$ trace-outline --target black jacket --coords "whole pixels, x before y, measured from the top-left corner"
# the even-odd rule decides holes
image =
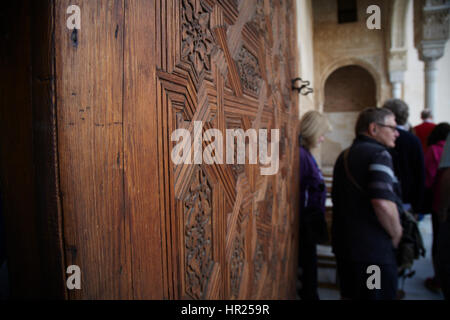
[[[401,196],[404,203],[408,203],[412,205],[412,208],[415,213],[423,212],[423,206],[425,187],[425,177],[424,156],[420,141],[416,136],[411,133],[401,129],[399,129],[399,136],[396,141],[396,145],[394,149],[389,150],[392,156],[394,166],[394,170],[396,175],[400,181],[401,189]]]

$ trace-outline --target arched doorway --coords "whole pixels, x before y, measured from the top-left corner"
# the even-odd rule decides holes
[[[350,65],[339,68],[330,74],[325,83],[324,94],[325,92],[324,111],[328,118],[334,130],[327,136],[322,149],[321,159],[323,167],[332,167],[341,151],[350,146],[355,136],[354,132],[354,128],[358,114],[362,110],[367,107],[373,107],[377,105],[376,97],[377,93],[376,82],[372,75],[365,68],[355,65]]]

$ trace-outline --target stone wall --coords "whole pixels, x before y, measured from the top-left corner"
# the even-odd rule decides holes
[[[367,70],[375,81],[375,104],[380,107],[385,100],[392,97],[392,88],[388,73],[391,19],[394,6],[398,11],[394,33],[397,40],[396,45],[406,49],[407,60],[401,97],[410,105],[410,124],[415,125],[420,123],[420,113],[424,107],[424,63],[420,61],[414,44],[413,1],[406,5],[386,0],[357,0],[358,12],[358,22],[338,24],[337,0],[297,0],[297,28],[300,63],[299,75],[313,83],[314,94],[300,99],[300,116],[312,109],[325,111],[334,129],[327,137],[321,149],[316,152],[319,163],[323,166],[332,166],[338,154],[350,144],[354,137],[353,132],[358,110],[346,110],[346,102],[342,100],[342,106],[334,105],[339,101],[334,101],[326,107],[325,86],[326,81],[333,72],[344,66],[357,65]],[[437,63],[438,73],[437,104],[435,112],[435,122],[450,121],[450,42],[447,42],[445,54]],[[382,30],[368,30],[365,22],[369,16],[366,12],[367,6],[377,4],[381,8]],[[406,28],[402,28],[403,10],[407,7]],[[347,78],[354,77],[348,72]],[[406,36],[405,41],[401,40]]]
[[[315,0],[313,4],[314,26],[314,47],[315,59],[314,63],[316,78],[315,77],[316,96],[319,108],[322,109],[324,104],[324,84],[329,75],[338,68],[349,65],[358,65],[368,70],[374,78],[377,84],[377,104],[380,105],[390,94],[390,85],[388,81],[386,53],[387,16],[382,12],[387,12],[387,6],[383,0],[357,0],[358,14],[358,22],[338,24],[337,1],[321,0]],[[369,30],[366,26],[366,21],[369,16],[366,12],[367,7],[374,4],[378,5],[381,9],[382,26],[381,30]]]
[[[336,70],[342,67],[353,65],[359,66],[367,70],[375,81],[376,86],[375,93],[375,105],[380,106],[390,95],[391,87],[389,83],[387,68],[386,49],[387,24],[388,18],[388,2],[381,0],[357,0],[358,22],[338,24],[338,14],[337,1],[323,0],[314,0],[313,5],[314,29],[314,57],[316,100],[316,109],[323,111],[326,103],[325,98],[325,83],[329,76]],[[326,113],[333,127],[333,132],[328,135],[321,149],[321,166],[332,166],[340,152],[352,143],[354,136],[354,127],[358,111],[343,112],[346,106],[334,106],[335,110],[327,109]],[[381,30],[369,30],[365,24],[369,15],[365,12],[369,6],[375,4],[381,8]],[[374,106],[371,102],[365,102]]]
[[[313,26],[312,0],[296,0],[297,16],[297,26],[298,48],[300,63],[298,64],[299,68],[297,73],[302,79],[307,80],[314,84],[314,63],[313,40],[314,33]],[[310,94],[307,96],[300,95],[300,99],[299,103],[300,109],[299,115],[300,117],[306,112],[315,108],[315,94]]]

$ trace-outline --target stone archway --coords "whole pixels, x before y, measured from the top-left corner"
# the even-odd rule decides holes
[[[356,57],[351,57],[337,60],[327,65],[323,70],[319,79],[317,83],[318,88],[317,93],[319,110],[323,110],[324,105],[325,101],[325,86],[326,82],[333,73],[342,68],[349,66],[356,66],[360,67],[368,72],[375,81],[376,91],[376,106],[380,106],[383,101],[390,96],[390,92],[387,89],[388,84],[380,72],[377,68],[375,62],[369,59],[367,61]]]
[[[377,104],[377,86],[376,81],[370,72],[366,69],[357,65],[348,65],[337,69],[329,75],[324,84],[324,112],[327,116],[334,130],[327,136],[322,149],[321,159],[323,167],[332,167],[334,164],[340,152],[349,146],[355,137],[354,128],[358,114],[362,110],[367,107],[375,107]]]

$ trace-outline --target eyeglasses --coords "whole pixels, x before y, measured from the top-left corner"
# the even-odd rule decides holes
[[[389,128],[395,132],[395,131],[399,131],[398,130],[396,126],[387,125],[379,123],[375,123],[380,126]]]

